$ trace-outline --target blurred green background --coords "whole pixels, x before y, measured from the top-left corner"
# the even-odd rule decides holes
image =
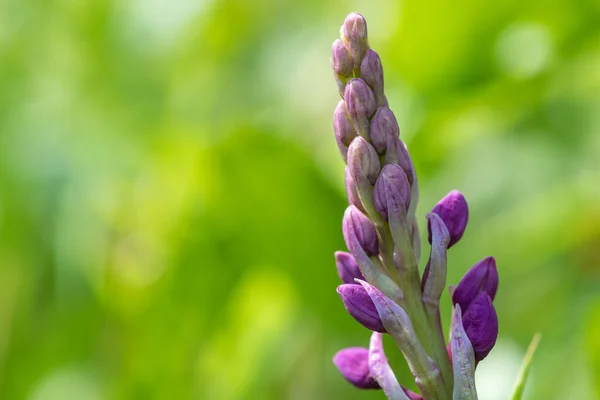
[[[345,248],[340,224],[346,202],[343,187],[343,165],[334,141],[331,118],[338,96],[329,67],[329,49],[347,12],[358,11],[367,16],[371,46],[380,53],[386,74],[386,92],[416,164],[421,190],[419,213],[422,217],[450,189],[460,189],[470,202],[471,222],[462,241],[449,252],[449,283],[456,283],[469,266],[486,255],[496,256],[502,281],[496,304],[501,325],[498,346],[480,366],[477,379],[482,399],[507,399],[528,341],[537,330],[543,335],[527,391],[527,399],[600,399],[600,2],[593,0],[516,1],[484,2],[473,0],[394,1],[174,0],[4,0],[0,2],[0,399],[382,399],[382,392],[359,392],[344,381],[330,361],[342,346],[367,346],[369,333],[347,315],[335,291],[338,282],[332,252]],[[387,352],[404,384],[411,380],[397,350],[388,342]],[[446,295],[443,303],[446,323],[451,309]]]

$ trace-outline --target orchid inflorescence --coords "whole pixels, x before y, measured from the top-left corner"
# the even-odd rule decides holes
[[[486,357],[495,344],[498,333],[498,321],[493,302],[498,286],[498,274],[494,257],[484,258],[469,269],[457,286],[449,288],[454,307],[449,344],[445,341],[439,303],[446,286],[447,251],[461,239],[466,227],[469,213],[465,197],[454,189],[439,202],[427,216],[428,238],[431,248],[428,261],[421,276],[418,266],[421,250],[419,232],[415,212],[418,199],[418,184],[413,163],[406,147],[400,138],[399,126],[385,96],[382,63],[377,53],[369,48],[366,22],[362,14],[350,13],[341,28],[341,38],[333,42],[331,64],[341,97],[333,116],[336,141],[346,165],[345,178],[349,205],[343,217],[343,235],[349,252],[335,252],[338,273],[343,283],[336,289],[346,309],[353,318],[372,332],[369,348],[354,347],[341,350],[332,359],[344,377],[355,386],[362,389],[382,389],[389,399],[477,399],[474,375],[478,363]],[[383,352],[382,334],[389,334],[399,347],[413,375],[420,394],[408,390],[398,382]]]

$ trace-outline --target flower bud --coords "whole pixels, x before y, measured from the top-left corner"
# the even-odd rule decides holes
[[[359,389],[378,389],[379,385],[371,375],[369,367],[369,358],[368,349],[359,347],[353,347],[349,348],[343,349],[336,353],[333,359],[333,362],[346,380]]]
[[[491,298],[486,291],[481,291],[471,303],[463,315],[463,325],[466,333],[474,349],[476,362],[484,359],[494,346],[496,342],[498,334],[498,318]]]
[[[378,108],[370,123],[370,138],[374,148],[380,154],[384,154],[386,150],[389,136],[397,138],[400,133],[398,124],[393,112],[387,107],[383,106]]]
[[[348,284],[356,284],[354,279],[357,278],[363,280],[365,280],[358,266],[354,257],[349,253],[340,251],[336,251],[335,254],[336,265],[339,276],[343,283]]]
[[[362,137],[356,137],[351,143],[348,150],[348,167],[351,175],[355,183],[359,184],[361,180],[368,179],[371,184],[375,184],[380,171],[380,163],[379,158],[374,148]]]
[[[407,211],[410,205],[410,185],[404,172],[397,164],[386,164],[383,168],[375,184],[374,191],[374,205],[376,209],[386,221],[388,218],[388,202],[394,205],[393,210],[397,209]]]
[[[356,131],[362,136],[368,139],[369,137],[369,119],[373,114],[376,107],[374,95],[370,87],[361,78],[353,78],[346,85],[344,96],[348,113],[354,124]]]
[[[373,331],[385,333],[386,331],[382,323],[376,308],[371,298],[363,286],[355,284],[345,284],[338,286],[337,291],[341,298],[346,309],[353,318],[368,329]]]
[[[495,259],[492,257],[486,257],[478,262],[469,269],[463,277],[452,293],[452,300],[454,305],[459,304],[462,310],[466,310],[474,299],[482,292],[486,292],[493,301],[497,291],[499,280]]]
[[[347,43],[350,51],[351,58],[353,62],[353,69],[358,72],[359,71],[361,62],[368,48],[367,27],[366,20],[362,15],[353,12],[347,16],[340,30],[342,40]]]
[[[448,229],[450,236],[449,248],[451,247],[459,241],[463,235],[468,221],[468,206],[463,194],[456,190],[453,190],[440,200],[433,209],[432,212],[440,216]],[[431,230],[428,225],[429,237],[429,241],[431,244]]]
[[[337,144],[343,159],[347,161],[348,146],[350,145],[352,141],[357,135],[352,122],[347,112],[345,102],[340,100],[334,112],[333,119],[335,136]]]
[[[368,256],[376,256],[379,252],[378,242],[376,230],[373,224],[366,215],[361,212],[356,206],[350,205],[346,210],[343,219],[343,235],[349,250],[353,253],[358,245]]]
[[[406,146],[398,136],[387,135],[387,147],[385,157],[385,162],[391,164],[398,164],[405,173],[411,186],[414,184],[415,179],[413,163],[409,154]]]
[[[346,189],[348,200],[348,204],[356,206],[358,209],[364,213],[366,212],[360,200],[356,183],[353,178],[347,165],[345,168],[345,181]]]
[[[377,105],[381,106],[385,103],[384,90],[384,76],[381,61],[379,55],[373,50],[369,49],[362,60],[360,68],[360,74],[363,80],[372,88]]]
[[[348,49],[340,39],[334,41],[332,48],[332,68],[336,74],[342,78],[350,78],[353,74],[353,70],[352,61]]]

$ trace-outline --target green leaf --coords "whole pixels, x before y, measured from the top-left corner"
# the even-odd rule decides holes
[[[533,338],[524,357],[522,367],[515,385],[514,394],[513,392],[512,400],[520,400],[523,394],[525,386],[529,373],[533,356],[537,348],[541,338],[541,334],[536,333]]]

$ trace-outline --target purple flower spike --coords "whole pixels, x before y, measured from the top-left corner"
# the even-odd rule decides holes
[[[411,198],[410,185],[404,172],[397,164],[386,164],[376,182],[374,189],[374,206],[384,219],[388,220],[388,200],[396,205],[392,209],[408,210]]]
[[[357,208],[351,205],[346,210],[343,219],[343,235],[349,250],[352,252],[356,245],[360,246],[367,255],[372,256],[378,255],[379,249],[376,230],[372,222]]]
[[[372,89],[374,93],[377,105],[381,105],[385,104],[384,89],[384,76],[381,61],[379,55],[374,50],[368,49],[361,63],[360,70],[360,75],[364,80]]]
[[[463,315],[463,325],[466,333],[474,349],[476,361],[480,361],[485,358],[495,345],[498,334],[498,322],[497,315],[490,296],[485,292],[481,292],[471,303]]]
[[[351,254],[346,252],[339,251],[335,253],[335,257],[338,274],[340,278],[344,284],[356,284],[354,279],[357,278],[363,280],[365,280],[356,262],[355,258]]]
[[[337,291],[341,298],[346,309],[353,318],[368,329],[375,332],[387,333],[382,323],[376,308],[371,298],[362,285],[353,284],[345,284],[338,286]]]
[[[336,74],[342,77],[348,78],[352,76],[353,70],[352,60],[349,53],[348,49],[340,39],[334,41],[332,48],[332,60],[331,64],[332,68]]]
[[[449,248],[459,241],[463,235],[468,221],[468,206],[463,194],[456,190],[453,190],[437,203],[432,212],[440,216],[450,233],[451,238],[448,247]],[[429,235],[429,241],[431,244],[431,230],[428,225]]]
[[[499,278],[496,265],[496,260],[492,257],[486,257],[475,264],[468,270],[452,293],[453,304],[459,304],[462,310],[466,310],[476,297],[482,292],[486,292],[492,300],[495,298],[499,282]]]
[[[332,360],[346,380],[359,389],[380,389],[379,385],[372,376],[370,372],[368,362],[369,360],[368,349],[360,347],[353,347],[349,348],[343,349],[336,353]]]
[[[376,184],[375,183],[380,171],[380,163],[379,158],[374,148],[362,137],[357,137],[352,142],[348,150],[348,166],[353,179],[359,186],[365,176],[371,184]]]
[[[347,112],[345,103],[342,99],[338,104],[334,112],[333,118],[334,124],[334,129],[337,145],[345,162],[347,159],[348,147],[357,135],[352,122]]]
[[[370,87],[361,78],[354,78],[347,82],[344,94],[344,98],[346,102],[347,110],[354,124],[356,130],[362,137],[369,138],[369,119],[373,114],[375,112],[376,104],[374,95]]]
[[[388,137],[398,138],[400,133],[398,123],[392,111],[388,107],[382,106],[377,109],[376,112],[371,121],[370,128],[370,137],[376,151],[380,154],[384,154],[387,147]]]

